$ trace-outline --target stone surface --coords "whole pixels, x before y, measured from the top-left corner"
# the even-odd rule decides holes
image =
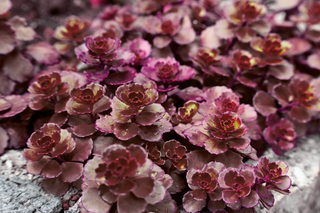
[[[40,187],[43,179],[41,176],[35,176],[28,173],[25,168],[26,164],[26,160],[22,156],[22,150],[9,150],[0,157],[0,212],[13,213],[58,213],[63,212],[74,213],[78,213],[78,210],[79,190],[72,188],[62,197],[57,197],[48,194]],[[70,209],[63,211],[63,204],[67,204]]]

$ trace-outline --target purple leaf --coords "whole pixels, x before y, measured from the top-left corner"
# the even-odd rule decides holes
[[[93,146],[93,142],[91,138],[86,138],[82,139],[78,138],[74,138],[76,145],[75,149],[70,153],[62,155],[69,161],[74,161],[83,162],[86,160],[87,160],[91,153]]]

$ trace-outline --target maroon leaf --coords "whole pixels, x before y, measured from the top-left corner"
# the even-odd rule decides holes
[[[226,205],[224,201],[223,200],[215,201],[211,201],[211,199],[208,203],[208,208],[211,212],[220,213],[224,213],[225,211],[223,209],[227,206]],[[222,210],[223,211],[219,212],[215,212],[218,210]]]
[[[1,23],[0,21],[0,54],[7,54],[12,51],[15,47],[15,33],[11,27],[10,26],[10,25],[2,21]]]
[[[252,190],[250,194],[248,196],[244,197],[241,198],[241,202],[244,207],[248,208],[252,208],[258,204],[259,200],[259,194],[258,196],[257,192]]]
[[[253,100],[253,104],[255,108],[260,114],[264,116],[268,116],[275,113],[277,110],[276,105],[274,101],[271,96],[267,93],[263,91],[259,91],[254,95]]]
[[[62,113],[58,113],[52,114],[54,115],[50,118],[49,123],[54,123],[58,125],[60,127],[64,125],[68,119],[69,118],[69,114],[66,112],[60,112]]]
[[[155,183],[154,188],[152,193],[146,197],[145,196],[145,201],[146,199],[147,203],[151,204],[155,204],[163,200],[165,196],[166,192],[166,190],[163,185],[162,182],[158,181],[153,182]]]
[[[128,67],[122,67],[118,68],[118,71],[114,72],[113,72],[106,78],[104,82],[107,84],[114,85],[120,85],[128,83],[132,81],[136,76],[136,71],[134,68]]]
[[[116,124],[114,120],[113,120],[111,116],[105,115],[107,116],[101,116],[97,121],[96,119],[96,123],[95,125],[96,129],[102,132],[107,133],[113,133],[114,131],[114,125]]]
[[[103,96],[102,98],[93,105],[93,109],[92,112],[96,114],[97,113],[98,113],[108,110],[110,107],[111,103],[110,99],[107,96]]]
[[[34,68],[30,61],[24,57],[21,53],[16,50],[5,56],[3,67],[4,74],[5,74],[10,78],[21,83],[26,81],[27,80],[32,77],[34,69]]]
[[[311,120],[311,116],[310,114],[304,107],[300,106],[296,105],[298,106],[293,106],[289,112],[289,115],[295,120],[302,123],[306,123],[310,121]]]
[[[81,124],[73,127],[73,132],[76,136],[81,137],[85,137],[89,136],[93,134],[97,131],[95,127],[95,124]]]
[[[62,169],[59,163],[55,160],[52,160],[50,161],[44,165],[44,166],[41,171],[41,175],[46,178],[53,178],[57,177],[62,173]]]
[[[93,146],[93,142],[91,138],[86,138],[82,139],[78,138],[74,138],[75,143],[76,141],[76,146],[74,150],[71,153],[65,154],[64,153],[64,157],[70,161],[76,161],[83,162],[86,160],[87,160],[91,153]]]
[[[212,154],[216,154],[217,155],[223,153],[227,151],[227,145],[225,140],[221,140],[216,138],[210,138],[204,142],[204,146],[206,150]]]
[[[215,160],[215,156],[210,154],[210,153],[204,150],[195,150],[197,151],[192,151],[186,154],[188,162],[188,170],[195,169],[202,169],[204,165],[210,162]]]
[[[40,155],[36,153],[33,149],[24,149],[22,153],[24,158],[29,161],[36,161],[40,160],[43,156],[44,155]],[[2,129],[1,127],[0,131]]]
[[[143,139],[147,141],[155,142],[160,140],[162,137],[163,133],[169,132],[172,128],[172,124],[166,120],[165,119],[161,119],[161,120],[154,123],[153,125],[149,126],[140,126],[141,131],[139,132],[139,136]]]
[[[27,162],[26,169],[30,174],[38,175],[42,172],[41,171],[46,164],[50,161],[51,161],[51,158],[44,156],[44,157],[39,160],[40,161],[30,162],[32,161]]]
[[[68,182],[70,183],[75,181],[81,177],[82,175],[83,170],[83,166],[81,163],[69,162],[65,162],[61,164],[62,173],[61,174],[59,177],[59,181],[60,180],[63,182]]]
[[[99,192],[97,188],[89,187],[88,189],[84,191],[81,199],[83,207],[87,210],[91,212],[100,213],[104,213],[108,212],[111,207],[111,205],[107,203],[99,196]]]
[[[114,132],[115,136],[121,140],[127,140],[136,136],[140,131],[139,126],[134,123],[126,123],[120,124],[122,123],[116,123],[114,126]]]
[[[147,205],[147,203],[143,198],[139,198],[137,197],[132,193],[128,193],[128,194],[120,196],[119,196],[117,204],[117,209],[119,212],[120,213],[126,213],[139,212],[143,212],[145,209]]]
[[[154,185],[154,180],[152,178],[148,177],[143,177],[145,178],[140,178],[135,180],[136,186],[133,190],[132,192],[138,197],[142,198],[147,196],[153,191]]]
[[[65,183],[58,180],[58,178],[52,178],[48,179],[44,179],[42,183],[42,186],[46,192],[54,195],[58,197],[59,197],[66,193],[68,190],[70,186],[70,184],[69,183]]]
[[[135,181],[129,179],[125,179],[120,182],[114,185],[109,186],[110,189],[112,193],[116,194],[117,195],[123,195],[129,192],[130,191],[132,191],[136,186],[136,185]]]
[[[165,109],[159,104],[153,103],[155,104],[151,104],[143,108],[142,112],[138,114],[135,118],[137,123],[143,126],[147,126],[151,125],[161,118],[165,115]]]
[[[7,148],[8,144],[9,137],[8,137],[7,133],[4,129],[0,127],[0,139],[1,137],[0,142],[0,154],[4,153],[5,148]]]
[[[36,43],[29,45],[26,49],[26,53],[32,57],[37,61],[42,64],[49,65],[53,65],[59,63],[61,59],[59,52],[50,44],[46,42],[38,42],[40,43]]]
[[[206,205],[206,200],[197,200],[192,196],[191,191],[188,191],[183,197],[183,208],[187,211],[193,213],[197,212],[203,209]]]
[[[273,66],[270,67],[269,72],[270,74],[280,80],[289,80],[292,76],[293,78],[294,70],[294,66],[288,62],[287,61],[283,61],[281,64]]]

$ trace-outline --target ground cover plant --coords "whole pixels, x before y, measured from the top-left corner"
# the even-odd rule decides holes
[[[278,156],[296,147],[299,137],[319,130],[320,93],[319,65],[320,17],[320,3],[316,1],[294,1],[278,0],[274,1],[176,0],[139,0],[123,5],[101,1],[91,1],[92,6],[100,8],[99,14],[90,19],[79,16],[71,16],[53,30],[40,34],[34,31],[23,17],[10,15],[11,0],[1,0],[0,5],[0,135],[0,155],[7,149],[23,148],[23,156],[28,161],[26,168],[29,173],[44,176],[43,187],[48,193],[61,197],[71,186],[82,190],[80,212],[113,213],[179,212],[179,207],[191,213],[200,211],[243,213],[255,212],[254,207],[260,203],[269,210],[274,204],[274,192],[289,195],[292,181],[287,174],[290,167],[283,161],[271,162],[262,156],[265,149],[271,148]],[[257,161],[256,167],[245,163],[250,159]]]

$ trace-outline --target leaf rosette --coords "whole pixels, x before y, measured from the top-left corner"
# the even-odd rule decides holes
[[[114,144],[106,148],[101,155],[89,161],[85,167],[84,176],[84,191],[82,199],[82,204],[87,211],[92,212],[108,212],[113,203],[117,202],[117,209],[119,213],[142,212],[146,210],[147,205],[153,205],[162,201],[166,195],[166,190],[164,182],[159,181],[162,179],[168,181],[172,178],[164,174],[163,170],[159,167],[155,165],[147,158],[147,154],[141,146],[135,145],[131,145],[128,147]],[[91,203],[94,198],[95,202]]]

